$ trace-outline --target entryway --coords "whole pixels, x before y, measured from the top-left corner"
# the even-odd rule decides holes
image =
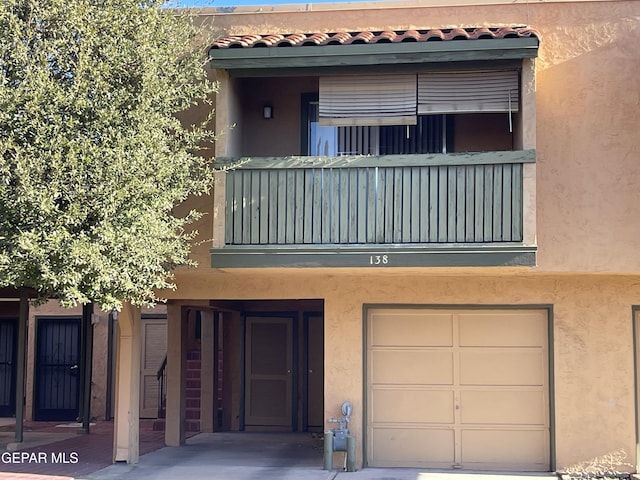
[[[288,432],[322,432],[324,419],[324,325],[322,300],[254,300],[212,302],[213,314],[206,317],[214,321],[214,339],[200,344],[204,355],[206,348],[214,348],[215,402],[217,407],[215,431]]]
[[[53,421],[73,421],[77,419],[79,411],[80,385],[80,375],[81,317],[38,317],[36,321],[35,395],[34,404],[34,420]]]
[[[160,387],[158,377],[158,372],[161,367],[166,356],[167,342],[167,332],[166,315],[148,315],[143,314],[141,320],[141,339],[142,343],[141,354],[140,407],[140,418],[157,418],[158,414]]]
[[[324,327],[322,305],[318,305],[319,311],[309,311],[303,303],[290,302],[285,305],[292,310],[274,311],[250,311],[254,305],[246,304],[242,317],[245,333],[244,356],[244,415],[241,429],[247,431],[277,431],[281,432],[304,431],[322,431],[324,399]]]

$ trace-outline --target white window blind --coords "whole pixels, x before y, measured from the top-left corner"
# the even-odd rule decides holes
[[[370,75],[321,77],[319,87],[319,125],[352,126],[397,125],[413,125],[417,122],[416,75]]]
[[[475,113],[517,112],[519,103],[518,72],[514,70],[504,71],[448,72],[418,74],[418,114]]]

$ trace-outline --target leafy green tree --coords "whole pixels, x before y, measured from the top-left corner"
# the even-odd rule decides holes
[[[205,76],[205,51],[200,34],[187,17],[163,8],[161,0],[3,0],[0,4],[0,226],[0,286],[33,287],[45,297],[58,297],[65,307],[95,301],[104,309],[119,308],[124,300],[142,306],[156,303],[156,290],[175,288],[172,272],[175,267],[190,264],[190,223],[199,215],[196,211],[179,217],[173,207],[193,195],[206,194],[212,183],[212,165],[201,149],[214,139],[203,123],[185,126],[176,115],[196,105],[207,101],[217,86]]]

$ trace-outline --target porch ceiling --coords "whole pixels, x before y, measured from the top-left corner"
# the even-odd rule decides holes
[[[214,42],[210,50],[211,67],[227,69],[234,76],[268,75],[295,70],[299,73],[317,74],[317,69],[336,67],[357,67],[393,65],[410,65],[445,62],[469,62],[493,60],[510,60],[536,57],[539,44],[539,34],[528,27],[483,28],[468,28],[373,32],[340,32],[330,33],[249,35],[224,37]]]

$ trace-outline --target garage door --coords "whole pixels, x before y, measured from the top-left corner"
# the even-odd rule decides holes
[[[548,319],[546,310],[445,310],[423,309],[370,309],[367,315],[367,462],[369,466],[389,466],[501,470],[550,471],[548,368]]]

